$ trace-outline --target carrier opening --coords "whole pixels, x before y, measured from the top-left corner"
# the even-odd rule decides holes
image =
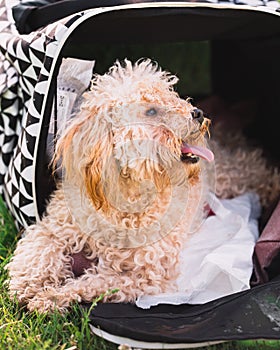
[[[174,6],[161,4],[158,8],[150,5],[146,8],[127,8],[91,14],[87,12],[74,15],[69,21],[51,28],[47,43],[34,40],[31,55],[43,57],[45,65],[40,65],[40,79],[29,103],[28,119],[21,127],[29,138],[20,143],[17,149],[18,158],[14,162],[13,177],[6,189],[12,190],[6,196],[10,205],[14,203],[20,214],[22,205],[25,219],[29,219],[36,211],[36,219],[44,216],[47,204],[56,187],[45,146],[57,130],[51,118],[57,118],[57,107],[65,107],[63,98],[56,93],[59,86],[59,71],[65,59],[77,59],[94,63],[89,69],[89,79],[95,73],[105,73],[115,61],[127,58],[132,61],[147,57],[157,62],[161,68],[177,75],[180,81],[176,88],[181,97],[191,97],[193,104],[202,109],[213,121],[213,125],[221,123],[226,131],[243,131],[248,142],[263,149],[268,161],[279,166],[278,129],[276,125],[280,105],[277,93],[280,69],[278,64],[279,52],[279,16],[263,10],[256,10],[241,6],[204,4],[193,3],[187,7],[183,2]],[[265,260],[262,272],[266,272],[266,276],[253,276],[254,288],[198,305],[169,306],[163,303],[147,312],[138,309],[132,304],[112,303],[99,305],[91,314],[93,326],[123,337],[134,335],[135,339],[154,342],[177,343],[188,342],[193,344],[200,341],[257,338],[279,338],[279,247],[268,234],[276,231],[279,214],[279,204],[273,212],[277,203],[271,203],[271,207],[261,214],[260,230],[263,234],[264,247],[262,257],[270,253],[269,261]],[[95,269],[102,260],[97,257],[90,261],[82,254],[89,252],[88,247],[80,250],[77,257],[73,253],[73,276],[79,278],[92,262]],[[17,169],[20,161],[28,170],[24,172],[27,184],[21,193],[23,182]],[[30,70],[25,70],[25,62],[19,66],[23,78],[30,78]],[[257,170],[254,174],[261,184],[269,182],[269,176],[260,177]],[[18,53],[24,58],[27,53],[18,45]],[[49,56],[38,49],[47,46]],[[27,199],[31,201],[30,211],[25,211],[28,203]],[[90,80],[85,79],[85,91],[89,86]],[[80,201],[74,193],[73,204]],[[230,250],[240,253],[243,247]],[[66,84],[66,93],[73,92]],[[208,218],[216,213],[209,210]],[[32,153],[32,161],[26,158]],[[227,254],[222,262],[228,262]],[[63,231],[58,238],[64,239]],[[82,149],[77,141],[77,150]],[[267,249],[272,241],[271,250]],[[202,327],[206,332],[201,334]],[[224,139],[228,142],[225,132]],[[28,149],[21,146],[28,145]]]

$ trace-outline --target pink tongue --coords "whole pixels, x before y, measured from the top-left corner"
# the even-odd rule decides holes
[[[183,143],[181,150],[181,152],[185,154],[190,153],[191,153],[204,159],[210,162],[212,162],[214,159],[214,155],[209,149],[197,146],[191,146],[185,143]]]

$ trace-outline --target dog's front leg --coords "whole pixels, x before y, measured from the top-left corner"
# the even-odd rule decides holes
[[[31,226],[26,231],[26,235],[19,241],[17,247],[11,260],[7,267],[9,274],[9,290],[11,297],[15,297],[22,304],[26,304],[30,310],[37,309],[43,311],[55,308],[55,300],[52,293],[68,279],[73,277],[71,266],[71,257],[68,253],[69,247],[67,244],[67,239],[62,239],[57,235],[52,234],[50,227],[42,222]]]
[[[84,302],[91,303],[97,298],[102,297],[102,301],[111,302],[135,302],[138,295],[144,292],[135,286],[135,281],[131,278],[127,276],[122,276],[119,274],[95,274],[92,269],[87,269],[83,275],[76,279],[68,279],[64,285],[63,285],[55,291],[56,307],[62,311],[69,307],[74,302]]]

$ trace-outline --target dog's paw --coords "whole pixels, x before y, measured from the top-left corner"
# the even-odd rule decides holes
[[[52,289],[50,289],[37,293],[35,297],[30,300],[27,305],[28,310],[33,311],[37,311],[41,313],[45,313],[58,311],[60,313],[65,313],[69,308],[73,302],[81,302],[81,298],[78,294],[74,293],[64,293],[58,292]]]

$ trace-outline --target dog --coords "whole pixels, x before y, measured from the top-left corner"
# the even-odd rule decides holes
[[[222,138],[222,144],[209,137],[210,121],[201,110],[192,105],[190,99],[181,99],[174,87],[178,80],[176,76],[160,68],[157,63],[145,58],[133,63],[127,59],[122,62],[116,61],[107,74],[93,76],[91,88],[84,95],[84,100],[79,112],[59,138],[53,163],[61,166],[63,175],[49,201],[45,213],[40,221],[28,227],[19,242],[7,267],[9,275],[9,294],[30,310],[49,312],[56,310],[63,313],[75,302],[91,302],[102,294],[104,302],[134,302],[141,295],[175,291],[179,262],[178,257],[183,244],[193,235],[205,217],[208,191],[214,191],[219,198],[230,198],[248,191],[258,192],[263,207],[268,205],[279,190],[279,174],[267,165],[259,150],[249,149],[243,144],[232,149],[226,149],[227,140]]]

